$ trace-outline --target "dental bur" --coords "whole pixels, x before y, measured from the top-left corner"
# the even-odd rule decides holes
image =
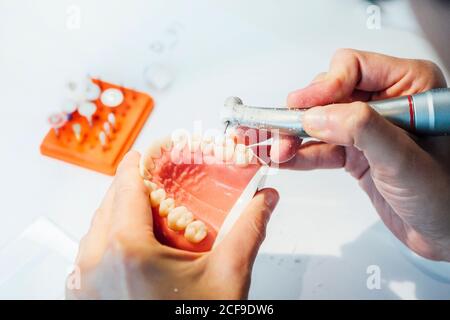
[[[450,134],[450,88],[440,88],[427,91],[422,93],[384,100],[374,101],[367,102],[371,107],[385,118],[396,125],[410,132],[420,135],[426,135],[437,136]],[[244,105],[241,99],[237,97],[230,97],[225,101],[225,105],[221,113],[221,120],[227,126],[240,126],[258,129],[273,130],[278,130],[281,134],[294,135],[302,137],[309,137],[304,128],[302,122],[302,117],[306,109],[289,109],[285,107],[257,107]]]

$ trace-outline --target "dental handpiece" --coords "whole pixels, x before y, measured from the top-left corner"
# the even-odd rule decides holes
[[[430,90],[422,93],[384,100],[374,101],[367,102],[370,106],[385,118],[396,125],[410,132],[420,135],[432,135],[437,136],[450,134],[450,88],[439,88]],[[270,130],[278,130],[281,134],[294,135],[302,137],[309,137],[302,124],[302,116],[306,109],[291,109],[284,107],[257,107],[244,105],[241,99],[237,97],[230,97],[225,101],[225,105],[221,113],[221,119],[224,124],[232,126],[239,126],[258,129]]]

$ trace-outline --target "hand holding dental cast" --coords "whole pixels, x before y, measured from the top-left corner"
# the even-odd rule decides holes
[[[174,203],[162,198],[166,195],[162,191],[151,195],[152,184],[144,181],[139,172],[140,155],[132,151],[127,154],[118,168],[116,176],[101,205],[94,217],[89,231],[81,243],[76,263],[77,269],[67,280],[66,297],[74,299],[124,298],[155,299],[241,299],[247,297],[253,263],[264,236],[267,222],[278,200],[278,195],[274,189],[264,189],[258,192],[240,217],[229,234],[214,250],[201,253],[176,249],[160,244],[155,237],[152,211],[158,203],[161,212],[161,204],[165,213],[173,212]],[[189,222],[194,217],[186,215],[186,209],[178,207],[177,211],[172,214],[171,223],[174,228],[184,228],[184,233],[195,242],[206,232],[204,224],[200,222]],[[72,282],[80,281],[75,277],[81,277],[81,287],[71,286]]]
[[[446,88],[446,81],[440,69],[434,64],[428,61],[396,58],[380,54],[347,49],[337,51],[332,59],[329,72],[319,74],[308,87],[292,92],[287,99],[288,106],[294,108],[307,108],[311,106],[320,106],[308,109],[302,116],[302,124],[308,135],[324,142],[313,141],[302,144],[300,137],[284,136],[272,146],[271,160],[281,164],[281,168],[303,170],[344,167],[359,183],[362,188],[369,196],[381,219],[394,235],[414,252],[429,259],[450,261],[450,136],[434,137],[413,136],[385,119],[365,102],[416,94],[435,88]],[[446,120],[435,112],[436,121]]]

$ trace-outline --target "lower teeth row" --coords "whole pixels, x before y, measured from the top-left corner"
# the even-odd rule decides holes
[[[158,188],[156,184],[151,181],[144,179],[144,183],[150,191],[150,203],[153,208],[158,208],[159,215],[166,218],[168,227],[175,231],[184,231],[184,236],[189,242],[198,243],[202,241],[207,235],[208,231],[205,223],[199,220],[194,220],[193,214],[184,206],[175,207],[175,202],[173,198],[166,198],[166,193],[164,189]]]

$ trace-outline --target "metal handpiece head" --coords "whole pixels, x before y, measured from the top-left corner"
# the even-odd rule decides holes
[[[257,107],[244,105],[241,99],[237,97],[230,97],[226,99],[224,106],[221,111],[220,115],[222,123],[231,125],[232,126],[240,126],[257,129],[261,129],[271,131],[277,130],[279,133],[291,135],[295,135],[304,137],[308,136],[304,130],[301,122],[301,118],[304,110],[298,109],[289,109],[285,107]]]

